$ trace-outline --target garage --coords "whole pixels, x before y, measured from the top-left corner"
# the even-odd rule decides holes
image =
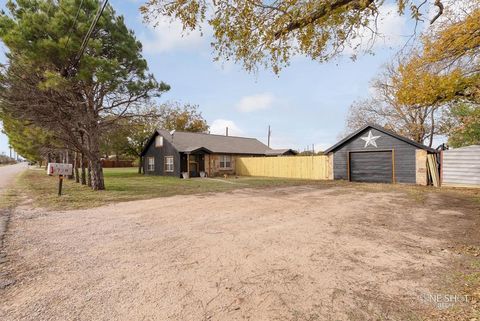
[[[333,179],[360,182],[389,183],[402,183],[426,185],[428,180],[426,164],[427,154],[436,152],[436,150],[397,134],[377,125],[366,125],[337,143],[325,151],[330,160]]]
[[[393,176],[392,151],[372,151],[362,152],[359,151],[355,152],[350,152],[350,181],[367,182],[388,183],[392,183]]]

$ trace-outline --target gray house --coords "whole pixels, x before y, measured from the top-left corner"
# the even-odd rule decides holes
[[[436,153],[436,150],[389,131],[377,125],[368,125],[361,128],[325,151],[330,157],[331,166],[333,169],[333,179],[340,179],[352,181],[376,182],[391,183],[414,183],[426,185],[427,181],[426,155],[429,153]]]
[[[199,133],[160,130],[156,130],[152,135],[141,154],[143,162],[144,173],[148,175],[157,175],[181,177],[182,173],[189,173],[189,177],[199,177],[200,173],[204,173],[208,176],[219,176],[225,174],[235,174],[235,161],[237,157],[260,156],[272,156],[295,155],[294,151],[289,149],[277,150],[270,148],[256,139],[250,138]]]

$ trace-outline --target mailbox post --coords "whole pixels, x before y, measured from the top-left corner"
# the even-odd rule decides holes
[[[71,164],[57,163],[49,163],[47,167],[47,174],[50,176],[59,176],[58,195],[59,196],[63,195],[62,194],[63,177],[71,175],[73,174],[73,165]]]

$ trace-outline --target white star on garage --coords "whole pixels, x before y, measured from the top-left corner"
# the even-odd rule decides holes
[[[369,135],[365,137],[361,137],[361,139],[365,141],[365,145],[364,148],[368,147],[370,145],[376,147],[377,147],[376,140],[381,137],[379,136],[373,136],[371,129],[368,134]]]

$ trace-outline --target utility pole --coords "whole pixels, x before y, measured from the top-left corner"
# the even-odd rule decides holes
[[[227,125],[226,130],[226,136],[229,136],[229,129]]]
[[[268,142],[267,146],[270,148],[271,131],[271,128],[269,124],[268,129]]]

